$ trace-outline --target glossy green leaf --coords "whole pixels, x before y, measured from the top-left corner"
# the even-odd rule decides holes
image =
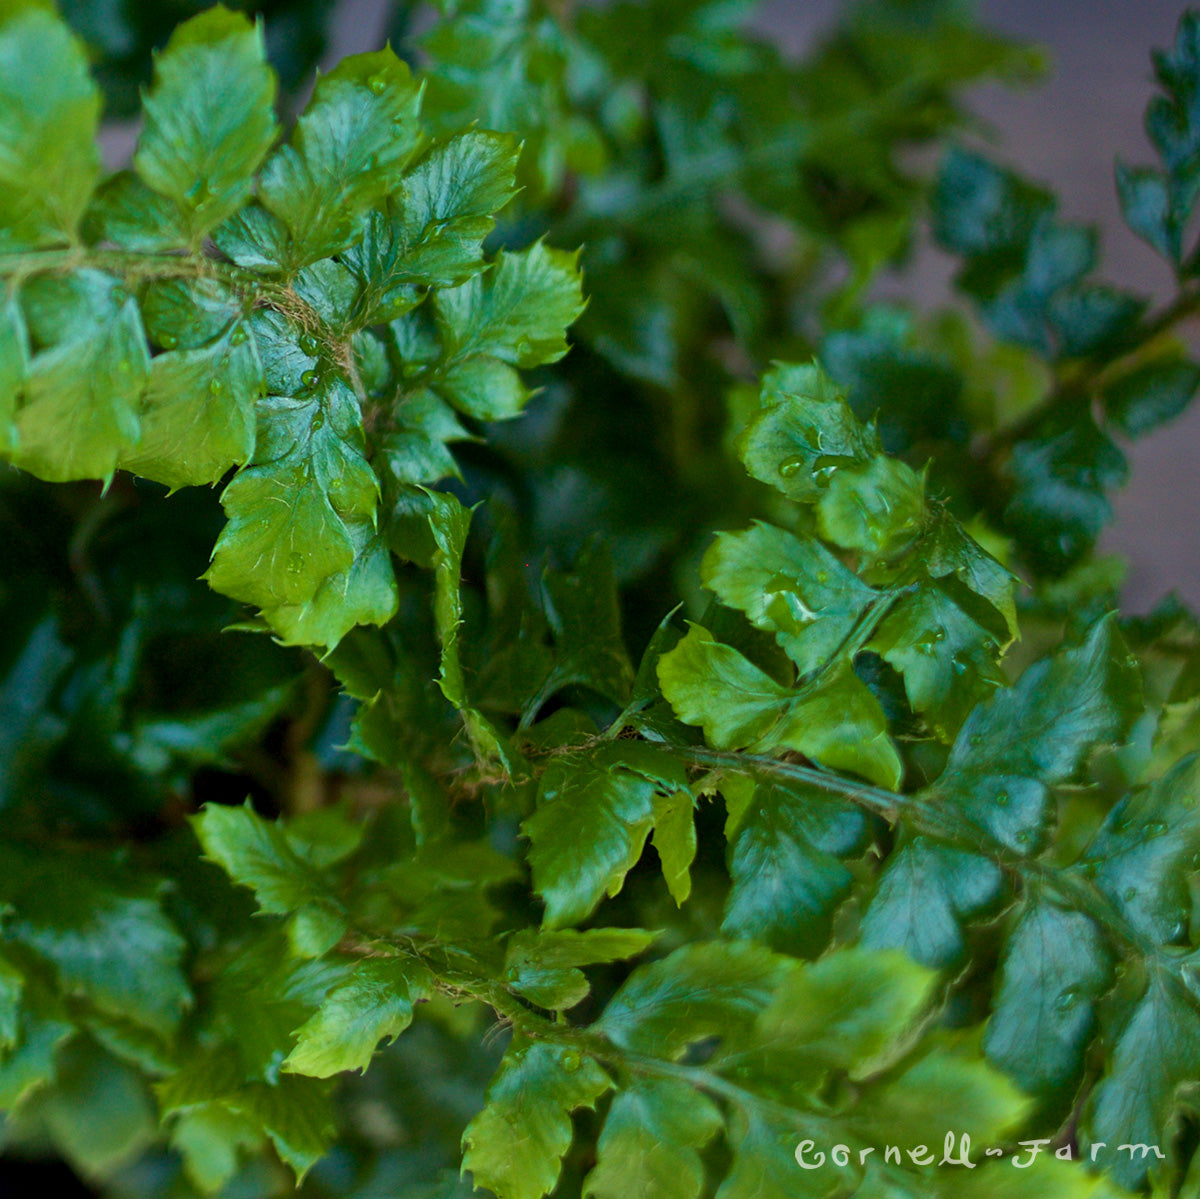
[[[1164,1138],[1178,1109],[1178,1089],[1200,1069],[1200,1032],[1193,994],[1163,969],[1153,967],[1145,991],[1113,1034],[1104,1076],[1090,1096],[1081,1124],[1087,1140],[1093,1150],[1100,1141],[1112,1146],[1127,1144],[1155,1146],[1164,1157],[1169,1150]],[[1131,1189],[1140,1186],[1157,1157],[1149,1152],[1105,1155],[1112,1178]]]
[[[144,99],[145,125],[134,160],[136,172],[149,186],[178,206],[182,226],[192,243],[226,218],[250,197],[256,170],[275,138],[273,74],[263,60],[262,32],[241,15],[216,7],[177,28],[163,53],[156,58],[154,83]]]
[[[866,462],[878,449],[873,430],[863,428],[836,387],[819,366],[777,366],[763,378],[760,400],[762,409],[738,436],[738,449],[749,474],[796,500],[811,501],[818,499],[828,474],[820,474],[827,467],[837,468]]]
[[[892,1072],[867,1087],[852,1122],[857,1133],[869,1144],[887,1143],[890,1138],[906,1145],[936,1145],[945,1138],[948,1112],[953,1114],[955,1131],[965,1133],[974,1144],[993,1145],[1011,1137],[1030,1114],[1033,1104],[1007,1076],[987,1063],[978,1050],[976,1035],[930,1036],[912,1063]]]
[[[229,520],[217,541],[207,579],[216,590],[266,610],[301,607],[316,600],[323,583],[349,571],[367,548],[374,523],[378,484],[363,454],[363,435],[357,402],[344,380],[328,373],[297,397],[271,396],[260,403],[254,464],[241,470],[226,488],[221,500]],[[260,340],[260,355],[271,387],[274,367]],[[340,637],[348,625],[343,621],[336,629]]]
[[[0,167],[0,244],[7,252],[72,242],[98,175],[100,162],[95,138],[100,111],[100,97],[90,77],[83,47],[51,10],[36,5],[8,6],[0,18]]]
[[[1004,682],[996,663],[1000,650],[993,635],[981,627],[941,589],[932,585],[902,599],[883,621],[868,644],[904,677],[905,689],[913,709],[926,714],[941,739],[960,726],[972,708]]]
[[[153,358],[141,413],[141,437],[136,450],[123,454],[120,465],[131,472],[173,487],[216,482],[235,465],[246,464],[253,455],[256,437],[256,404],[264,384],[255,345],[241,326],[236,324],[226,335],[202,349],[167,352]]]
[[[290,272],[348,247],[360,236],[359,220],[366,210],[398,186],[418,141],[417,116],[419,89],[406,67],[389,49],[350,57],[319,79],[313,98],[299,120],[291,140],[269,160],[263,170],[258,198],[268,212],[278,219],[288,236],[280,263]]]
[[[269,1138],[279,1156],[293,1171],[299,1184],[307,1173],[328,1151],[335,1134],[334,1111],[328,1086],[315,1080],[283,1075],[276,1084],[256,1083],[246,1086],[227,1102],[230,1110],[253,1120]]]
[[[664,1199],[698,1199],[704,1180],[704,1167],[698,1153],[722,1128],[722,1116],[711,1100],[681,1083],[671,1080],[640,1080],[618,1094],[609,1111],[597,1145],[597,1163],[585,1180],[583,1194],[601,1199],[625,1199],[629,1196],[660,1196]]]
[[[137,407],[150,369],[148,351],[136,303],[113,277],[94,270],[82,270],[70,275],[41,277],[26,287],[23,300],[32,338],[39,347],[31,363],[23,404],[16,413],[17,448],[12,461],[34,474],[52,481],[88,478],[109,479],[123,454],[137,445],[141,433]]]
[[[705,554],[701,567],[701,580],[726,605],[744,612],[756,627],[772,632],[803,674],[818,667],[839,648],[875,595],[816,539],[801,539],[772,525],[756,522],[748,531],[719,534]]]
[[[844,548],[859,551],[873,558],[888,559],[908,548],[921,530],[925,516],[924,479],[904,463],[878,455],[863,466],[853,466],[836,470],[818,505],[818,524],[823,537]]]
[[[386,211],[369,216],[363,240],[342,257],[361,283],[358,322],[368,324],[402,315],[422,298],[418,288],[457,285],[484,269],[482,242],[494,226],[494,213],[505,206],[512,197],[517,148],[509,136],[473,130],[435,146],[405,176]]]
[[[663,874],[668,890],[677,905],[681,906],[690,896],[692,883],[690,871],[697,852],[697,838],[694,815],[695,801],[690,791],[679,790],[668,794],[656,793],[653,800],[653,814],[654,826],[652,842],[659,856]]]
[[[831,1076],[842,1072],[861,1080],[890,1067],[908,1051],[913,1026],[932,1004],[937,976],[898,951],[842,948],[789,973],[768,1007],[762,1012],[746,1045],[720,1055],[720,1069],[737,1077],[755,1077],[768,1092],[807,1102]]]
[[[248,804],[238,807],[209,804],[194,820],[194,828],[207,857],[226,871],[235,883],[253,889],[260,911],[268,915],[296,915],[292,930],[296,949],[304,956],[319,956],[342,936],[346,926],[328,884],[307,860],[299,855],[279,824],[261,819]]]
[[[716,1199],[819,1199],[847,1182],[847,1175],[839,1168],[826,1162],[826,1169],[806,1170],[798,1165],[795,1152],[808,1131],[802,1117],[789,1119],[751,1109],[747,1114],[735,1113],[730,1136],[734,1152],[732,1168],[716,1193]]]
[[[693,625],[687,636],[658,662],[658,673],[664,696],[684,723],[702,726],[709,742],[719,749],[748,748],[761,751],[784,747],[806,754],[833,768],[854,771],[885,786],[896,787],[903,767],[887,732],[886,721],[877,701],[844,662],[795,691],[785,688],[731,647],[716,641],[700,625]]]
[[[1094,923],[1083,914],[1064,908],[1037,892],[1022,907],[1007,946],[1001,978],[985,1040],[988,1057],[1007,1072],[1029,1094],[1042,1095],[1075,1085],[1082,1067],[1084,1049],[1095,1027],[1095,1002],[1110,985],[1110,958]]]
[[[1178,944],[1186,937],[1193,897],[1187,874],[1200,847],[1200,819],[1194,809],[1200,778],[1200,757],[1190,753],[1153,784],[1132,794],[1115,808],[1084,855],[1084,865],[1126,919],[1139,933],[1160,944]]]
[[[750,804],[740,818],[730,860],[731,887],[721,928],[726,935],[753,940],[794,956],[813,956],[821,950],[829,934],[832,912],[850,889],[852,877],[838,857],[861,847],[863,823],[858,813],[821,796],[806,793],[803,789],[764,784],[757,787]]]
[[[510,940],[506,949],[506,981],[521,995],[542,1007],[560,1011],[574,1006],[588,996],[591,987],[579,967],[627,959],[639,955],[654,941],[656,934],[636,929],[589,929],[581,932],[570,929],[559,931],[520,931]]]
[[[596,1027],[620,1048],[654,1053],[674,1060],[680,1057],[692,1043],[714,1036],[734,1045],[751,1030],[760,1013],[766,1009],[791,968],[787,960],[752,942],[696,942],[680,948],[666,958],[637,968],[609,1003]]]
[[[998,841],[1017,852],[1033,852],[1043,840],[1050,786],[1072,780],[1091,751],[1121,742],[1141,710],[1139,671],[1110,616],[1096,623],[1083,643],[1033,664],[1011,688],[1002,689],[976,708],[957,736],[944,772],[929,792],[941,802],[953,803]]]
[[[562,1158],[572,1141],[571,1112],[582,1107],[591,1108],[613,1083],[598,1063],[570,1049],[514,1038],[488,1091],[486,1107],[469,1123],[463,1135],[463,1172],[470,1171],[477,1186],[488,1187],[504,1199],[539,1199],[552,1190],[559,1176]]]
[[[565,329],[577,318],[583,306],[576,256],[538,242],[526,251],[501,253],[491,271],[457,287],[439,290],[434,298],[438,323],[449,354],[459,359],[482,354],[525,369],[557,360],[567,352]]]
[[[626,875],[640,857],[652,825],[654,786],[649,780],[626,770],[582,769],[576,764],[558,762],[546,770],[541,779],[538,808],[522,825],[530,844],[529,856],[535,890],[546,903],[545,928],[562,928],[586,918],[605,897],[618,894]]]
[[[1003,876],[996,864],[978,855],[934,844],[920,835],[892,853],[862,920],[862,944],[871,948],[901,948],[915,960],[936,970],[961,963],[966,948],[961,924],[994,904],[1002,890]]]
[[[1087,413],[1060,430],[1053,429],[1016,445],[1008,467],[1017,491],[1004,512],[1010,525],[1023,537],[1040,564],[1059,570],[1077,560],[1113,515],[1106,493],[1123,484],[1127,473],[1126,458]]]
[[[19,391],[27,375],[29,367],[29,354],[28,333],[19,307],[13,296],[0,309],[0,453],[11,453],[14,447],[16,430],[13,421],[17,407]]]
[[[717,749],[743,748],[763,739],[775,724],[790,698],[790,692],[729,646],[717,641],[700,625],[692,624],[686,637],[673,649],[659,658],[658,675],[663,694],[683,722],[703,727],[706,737]]]
[[[365,1071],[382,1038],[393,1040],[412,1023],[413,1004],[429,996],[430,981],[427,970],[417,962],[386,958],[365,960],[356,966],[346,981],[330,990],[317,1011],[297,1032],[297,1042],[283,1066],[293,1072],[324,1079],[346,1070]]]

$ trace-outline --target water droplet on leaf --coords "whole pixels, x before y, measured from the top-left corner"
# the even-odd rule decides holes
[[[1054,1002],[1054,1009],[1062,1014],[1069,1011],[1076,1006],[1081,998],[1078,991],[1074,988],[1068,988],[1059,995]]]

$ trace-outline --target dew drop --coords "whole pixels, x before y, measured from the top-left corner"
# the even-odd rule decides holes
[[[378,95],[384,93],[387,88],[387,79],[381,74],[376,74],[368,78],[368,86],[373,93]]]
[[[815,576],[817,583],[824,584],[828,582],[830,577],[828,572],[820,569]]]
[[[303,372],[301,376],[301,382],[304,387],[309,388],[313,387],[316,383],[318,379],[318,373],[314,370],[309,369]]]
[[[1159,836],[1166,832],[1167,826],[1163,821],[1154,821],[1149,823],[1145,827],[1145,835],[1147,839]]]
[[[994,802],[997,806],[1006,807],[1010,804],[1010,797],[1008,792],[1002,789],[995,794]]]
[[[299,343],[301,348],[307,354],[311,356],[317,354],[320,348],[319,343],[315,337],[309,333],[305,333],[300,336]]]
[[[344,485],[344,481],[340,476],[330,481],[330,490],[338,490],[342,489]]]
[[[128,358],[121,358],[117,364],[117,369],[120,374],[129,374],[132,370],[132,364]]]
[[[939,643],[945,640],[947,635],[945,627],[938,625],[933,632],[933,640]]]
[[[225,388],[223,382],[219,379],[215,378],[210,381],[209,388],[210,393],[214,396],[222,394]]]
[[[1200,996],[1200,969],[1195,964],[1187,963],[1182,966],[1180,971],[1182,979],[1186,987],[1195,995]]]
[[[245,343],[247,339],[247,334],[244,328],[239,325],[233,331],[230,336],[230,342],[234,345],[240,345]]]
[[[971,733],[968,738],[968,743],[970,747],[977,748],[984,743],[984,738],[982,734],[976,733]]]
[[[299,552],[294,552],[289,555],[287,562],[287,572],[293,574],[298,574],[304,569],[304,558]]]
[[[785,478],[791,478],[798,474],[805,466],[805,459],[801,456],[793,456],[783,460],[778,467],[778,473]]]
[[[568,1051],[563,1055],[561,1063],[563,1070],[569,1073],[573,1073],[577,1072],[581,1064],[581,1059],[579,1054],[573,1051]]]
[[[1068,988],[1061,993],[1055,1000],[1053,1005],[1055,1010],[1061,1013],[1067,1012],[1074,1008],[1078,1003],[1080,999],[1079,992],[1074,988]]]
[[[1023,845],[1028,845],[1032,839],[1032,833],[1028,830],[1020,830],[1017,834],[1015,839],[1018,844]]]
[[[1137,896],[1137,889],[1133,886],[1126,888],[1122,895],[1122,900],[1127,903],[1133,901]]]
[[[157,339],[163,349],[168,350],[174,349],[177,344],[177,338],[173,335],[168,333],[164,333]]]
[[[325,422],[325,417],[323,412],[319,411],[312,417],[310,424],[310,431],[315,432],[322,428]]]

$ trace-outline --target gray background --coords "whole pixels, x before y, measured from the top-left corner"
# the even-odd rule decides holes
[[[1101,226],[1101,276],[1164,302],[1172,293],[1171,273],[1162,260],[1121,223],[1113,182],[1114,156],[1135,164],[1155,161],[1142,126],[1142,112],[1153,90],[1150,48],[1169,46],[1183,3],[1175,0],[984,0],[979,11],[990,25],[1011,36],[1044,44],[1051,52],[1052,74],[1039,87],[1013,92],[996,85],[981,86],[972,93],[970,108],[995,128],[991,147],[1021,172],[1049,184],[1060,196],[1062,217]],[[1200,606],[1200,538],[1196,537],[1200,502],[1200,400],[1182,419],[1126,447],[1131,459],[1130,483],[1115,498],[1116,521],[1101,543],[1103,549],[1123,555],[1131,563],[1124,599],[1132,610],[1144,611],[1174,587],[1192,606]],[[770,0],[762,6],[760,23],[788,49],[799,52],[842,8],[840,0]],[[931,304],[945,297],[952,265],[928,249],[916,266],[917,301]],[[1198,325],[1194,320],[1184,332],[1194,344]]]
[[[1172,294],[1171,273],[1152,251],[1128,231],[1120,221],[1113,183],[1114,155],[1132,163],[1151,163],[1154,157],[1142,127],[1142,111],[1152,91],[1151,48],[1169,45],[1183,0],[981,0],[980,13],[991,26],[1014,37],[1043,44],[1051,51],[1052,75],[1039,87],[1013,92],[997,85],[982,85],[972,93],[970,108],[991,126],[991,149],[1023,173],[1050,185],[1061,197],[1061,216],[1101,226],[1101,276],[1163,301]],[[1101,541],[1103,549],[1124,555],[1131,563],[1124,600],[1130,609],[1144,611],[1174,587],[1192,605],[1200,608],[1200,539],[1195,535],[1200,504],[1200,403],[1178,421],[1128,447],[1132,469],[1129,485],[1115,497],[1116,523]],[[845,0],[764,0],[756,23],[790,52],[802,52],[840,12]],[[386,14],[386,0],[343,0],[328,59],[331,64],[346,54],[380,46]],[[928,247],[921,253],[903,293],[925,306],[948,298],[953,264]],[[132,151],[134,129],[113,130],[107,140],[107,158],[115,165]],[[1183,332],[1195,343],[1197,321]]]

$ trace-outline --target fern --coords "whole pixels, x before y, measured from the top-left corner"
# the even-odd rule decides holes
[[[960,83],[984,73],[1018,74],[1034,60],[936,3],[926,16],[883,0],[859,10],[807,64],[791,68],[712,4],[615,6],[562,21],[538,5],[461,4],[426,33],[424,75],[387,50],[350,58],[325,75],[286,135],[259,25],[219,7],[181,24],[156,60],[132,168],[101,179],[95,137],[102,102],[80,41],[48,6],[10,3],[0,20],[0,438],[6,548],[0,859],[0,1100],[14,1146],[50,1144],[105,1193],[467,1194],[762,1199],[778,1196],[1099,1196],[1189,1194],[1197,1171],[1190,1093],[1200,1075],[1200,971],[1195,946],[1200,635],[1179,605],[1133,621],[1111,610],[1112,574],[1089,554],[1122,467],[1113,434],[1146,431],[1183,409],[1200,379],[1171,330],[1196,307],[1189,246],[1199,16],[1184,15],[1147,118],[1163,167],[1118,172],[1128,222],[1173,263],[1179,292],[1161,311],[1093,279],[1090,235],[1055,223],[1053,198],[1000,167],[952,148],[933,181],[899,175],[897,148],[948,136]],[[961,317],[929,324],[868,300],[872,277],[902,253],[928,194],[936,236],[965,261],[959,281],[993,338],[980,365]],[[816,247],[792,272],[763,269],[730,195],[767,207]],[[589,312],[575,251],[587,240]],[[539,543],[571,552],[532,566]]]

